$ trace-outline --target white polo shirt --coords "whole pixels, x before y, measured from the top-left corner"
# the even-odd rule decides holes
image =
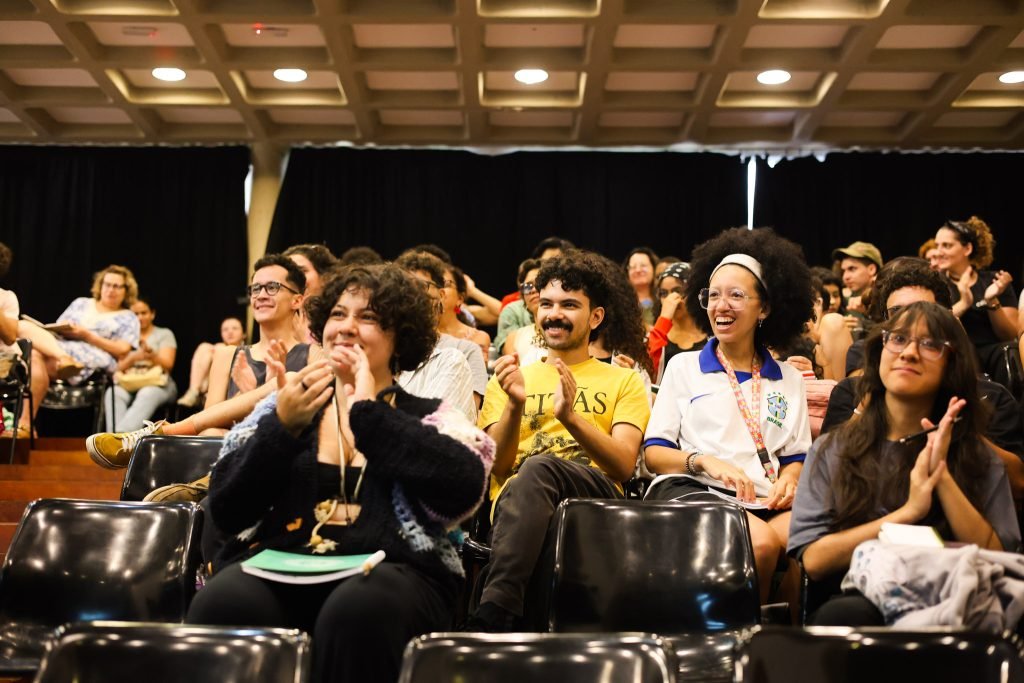
[[[771,485],[758,458],[754,442],[746,427],[725,371],[716,356],[717,340],[713,339],[700,351],[678,353],[669,362],[646,429],[644,446],[659,445],[688,451],[699,450],[742,469],[755,484],[756,494],[760,497],[768,495]],[[789,463],[803,461],[811,444],[811,436],[804,381],[800,372],[787,364],[778,364],[764,348],[762,350],[760,422],[763,438],[776,472]],[[750,405],[752,384],[750,373],[736,372],[744,398]],[[721,482],[702,474],[695,478],[705,485],[727,488]],[[686,475],[663,475],[654,481],[669,477]]]

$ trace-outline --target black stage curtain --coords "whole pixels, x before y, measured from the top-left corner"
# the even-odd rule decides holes
[[[2,286],[13,289],[19,298],[22,311],[45,322],[53,321],[76,296],[88,296],[93,273],[111,263],[129,266],[138,281],[141,294],[152,298],[157,312],[156,324],[174,331],[179,347],[174,376],[182,393],[187,386],[191,353],[200,341],[219,341],[219,321],[229,315],[244,315],[245,309],[236,302],[247,281],[247,236],[243,185],[249,163],[249,150],[243,147],[197,148],[89,148],[0,146],[0,239],[14,250],[14,266]]]
[[[746,168],[737,157],[712,154],[582,152],[522,152],[492,157],[461,151],[317,149],[294,149],[291,153],[267,248],[276,251],[299,242],[325,243],[337,254],[354,245],[368,245],[389,259],[413,245],[430,241],[444,247],[483,289],[499,297],[514,288],[516,268],[540,239],[555,234],[619,260],[633,247],[647,245],[659,253],[687,257],[693,246],[724,228],[744,223],[746,211]]]
[[[1024,176],[1024,154],[1000,153],[957,154],[831,153],[821,162],[809,157],[780,162],[774,169],[759,161],[756,191],[755,224],[775,227],[778,232],[802,244],[810,264],[831,265],[831,250],[861,239],[878,245],[885,260],[902,255],[916,255],[920,245],[933,236],[946,219],[964,219],[976,214],[988,223],[996,237],[995,267],[1008,270],[1015,278],[1015,289],[1021,290],[1021,255],[1024,251],[1024,235],[1021,231],[1021,180]]]

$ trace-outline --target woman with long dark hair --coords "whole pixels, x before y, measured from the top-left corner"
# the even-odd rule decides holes
[[[1021,537],[1004,466],[982,440],[989,415],[977,392],[977,367],[968,337],[952,314],[937,304],[922,302],[903,307],[867,339],[865,371],[857,387],[862,397],[860,413],[816,443],[810,451],[793,509],[788,552],[800,559],[811,580],[822,581],[845,574],[857,544],[877,537],[884,522],[935,526],[942,538],[996,550],[1016,550]],[[881,623],[881,615],[860,595],[836,597],[821,609],[815,623]],[[939,428],[926,436],[905,439],[935,425]]]

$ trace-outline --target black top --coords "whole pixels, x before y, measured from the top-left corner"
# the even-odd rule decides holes
[[[1002,385],[983,376],[978,377],[978,392],[991,409],[992,416],[985,435],[996,445],[1017,455],[1024,460],[1024,427],[1018,405],[1008,390]],[[832,391],[821,429],[822,435],[849,420],[856,405],[856,383],[859,378],[847,377],[839,382]]]
[[[463,572],[448,530],[473,512],[482,499],[493,451],[493,443],[456,411],[442,407],[440,400],[417,398],[395,387],[381,393],[395,393],[395,408],[383,400],[354,402],[348,417],[357,447],[368,461],[359,497],[361,512],[351,526],[324,525],[318,534],[338,544],[331,554],[358,554],[384,550],[389,561],[410,564],[442,581],[456,580]],[[338,494],[339,469],[330,465],[330,473],[317,465],[318,430],[324,411],[296,438],[283,428],[276,414],[276,394],[269,396],[225,438],[225,451],[212,472],[207,506],[215,524],[227,534],[235,534],[224,544],[214,561],[215,570],[267,548],[310,554],[308,543],[316,522],[314,511],[318,502]],[[358,477],[358,467],[345,473],[352,487]],[[321,482],[321,472],[333,480]]]
[[[244,352],[248,365],[253,371],[258,385],[265,384],[267,371],[265,362],[254,359],[251,353],[251,347],[244,345],[236,348],[229,371],[229,381],[226,398],[230,398],[240,393],[238,388],[230,374],[230,370],[233,369],[239,351]],[[300,343],[293,346],[288,352],[285,364],[286,371],[297,372],[308,364],[309,343]]]
[[[680,347],[669,339],[662,352],[664,357],[664,366],[667,367],[669,361],[676,355],[682,352],[697,351],[702,350],[709,340],[705,338],[684,349]]]
[[[994,332],[986,309],[973,306],[960,317],[964,328],[974,345],[979,348],[1002,342]],[[995,278],[995,271],[982,270],[977,272],[977,279],[971,290],[975,303],[982,302],[985,291]],[[1000,306],[1017,307],[1017,296],[1011,283],[998,298]],[[960,299],[960,292],[952,286],[953,303],[956,304]]]

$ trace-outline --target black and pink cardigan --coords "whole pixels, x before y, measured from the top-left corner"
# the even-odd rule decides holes
[[[394,386],[380,393],[375,401],[358,401],[350,407],[350,425],[358,448],[368,461],[359,498],[363,510],[351,526],[323,525],[318,534],[337,543],[331,554],[356,554],[385,550],[387,561],[406,563],[442,580],[464,575],[456,550],[462,536],[456,525],[471,515],[483,499],[495,451],[494,442],[460,413],[438,399],[418,398]],[[230,431],[212,474],[207,506],[215,524],[223,532],[234,535],[213,560],[215,570],[267,548],[304,553],[313,552],[307,545],[316,522],[314,511],[317,502],[317,432],[323,412],[296,438],[285,430],[276,415],[276,392],[259,403],[251,414]],[[382,399],[392,392],[395,396],[394,408]]]

